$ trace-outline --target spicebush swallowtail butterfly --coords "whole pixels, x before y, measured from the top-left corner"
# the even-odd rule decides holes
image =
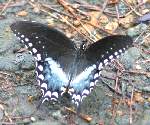
[[[85,48],[82,47],[78,48],[75,46],[73,42],[62,33],[53,28],[51,28],[43,24],[35,22],[23,21],[19,21],[14,23],[10,26],[14,33],[23,44],[27,47],[34,57],[36,61],[36,74],[38,83],[42,91],[43,95],[43,102],[46,100],[53,100],[55,101],[66,92],[71,95],[72,102],[78,106],[83,99],[85,97],[89,94],[94,87],[100,76],[102,68],[125,51],[128,47],[132,45],[132,40],[129,36],[121,35],[108,36],[96,42]]]

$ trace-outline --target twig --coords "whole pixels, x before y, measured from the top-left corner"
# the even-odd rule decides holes
[[[133,113],[132,110],[133,97],[134,91],[134,86],[133,86],[131,95],[130,104],[130,109],[129,122],[130,125],[133,123],[132,114]]]
[[[136,74],[147,75],[145,76],[150,77],[150,72],[140,71],[133,70],[131,71],[125,71],[127,70],[123,71],[123,72]]]
[[[93,119],[89,116],[84,114],[79,113],[78,115],[77,112],[70,108],[66,107],[65,108],[66,110],[77,115],[88,122],[89,122]]]
[[[116,11],[118,23],[119,25],[119,21],[120,15],[119,13],[117,4],[115,4]]]
[[[68,12],[70,12],[76,19],[81,25],[90,36],[91,37],[95,39],[93,40],[92,38],[92,41],[96,41],[97,40],[93,34],[91,34],[91,33],[85,25],[81,22],[81,18],[79,16],[78,17],[76,13],[73,12],[82,12],[78,10],[79,9],[74,8],[72,4],[69,3],[64,0],[57,0],[64,8],[68,10]],[[83,15],[83,12],[82,13]],[[85,15],[85,14],[84,13],[84,15]],[[87,15],[86,14],[86,16],[87,16]]]
[[[76,18],[71,15],[58,10],[59,9],[55,9],[50,6],[46,4],[40,3],[42,7],[44,7],[58,13],[69,17],[72,18]],[[32,6],[36,5],[31,3],[31,2],[28,3],[33,5]]]
[[[0,13],[1,16],[3,12],[4,12],[11,2],[11,0],[9,0],[5,6],[3,8]]]
[[[145,4],[143,3],[139,4],[136,6],[134,8],[125,1],[124,0],[120,0],[123,2],[128,6],[130,7],[131,11],[130,11],[124,15],[127,16],[133,12],[139,16],[140,16],[142,15],[135,10],[138,9],[141,5]]]
[[[17,125],[17,124],[13,122],[14,123],[6,122],[0,122],[1,125]]]

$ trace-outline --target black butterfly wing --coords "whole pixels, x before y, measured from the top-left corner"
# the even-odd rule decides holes
[[[113,36],[109,36],[104,38],[89,46],[84,52],[84,58],[81,59],[85,60],[79,65],[82,65],[84,61],[86,67],[83,72],[78,75],[72,82],[70,86],[72,88],[74,88],[74,92],[72,98],[73,102],[75,102],[78,106],[83,99],[85,97],[89,94],[95,85],[101,73],[101,69],[110,62],[114,59],[118,58],[128,47],[132,45],[133,41],[131,37],[122,35],[117,35]],[[87,62],[89,63],[86,63]]]
[[[131,46],[132,46],[133,41],[131,37],[130,36],[120,35],[116,35],[112,36],[109,36],[102,39],[93,44],[86,49],[85,53],[87,60],[90,60],[91,62],[91,64],[98,62],[104,63],[103,64],[103,65],[107,64],[107,63],[112,61],[112,59],[118,58],[120,54],[121,55],[124,51],[125,53],[125,50]]]
[[[76,51],[75,48],[74,44],[64,35],[60,32],[54,29],[40,23],[35,22],[23,21],[19,21],[15,23],[14,23],[10,26],[15,35],[21,40],[33,55],[35,57],[36,61],[36,69],[37,79],[42,91],[43,91],[43,101],[47,99],[53,100],[57,99],[61,92],[61,87],[67,85],[68,83],[68,78],[67,76],[72,65],[73,59],[74,61]]]
[[[73,42],[72,42],[63,34],[57,30],[53,28],[50,28],[46,25],[40,23],[27,21],[19,21],[14,23],[10,26],[15,35],[21,40],[21,42],[25,44],[27,48],[31,51],[34,56],[37,57],[36,60],[39,61],[43,60],[48,57],[51,57],[57,61],[61,56],[72,54],[74,53],[75,49]],[[41,54],[41,58],[37,58],[39,57],[37,54]],[[65,62],[60,62],[63,63]]]

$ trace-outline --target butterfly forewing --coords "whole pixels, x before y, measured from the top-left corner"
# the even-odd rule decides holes
[[[37,57],[37,61],[43,60],[47,57],[51,57],[57,61],[58,58],[65,55],[72,55],[73,56],[75,49],[75,47],[73,43],[67,37],[57,30],[53,29],[55,28],[50,28],[47,26],[43,24],[34,22],[24,21],[19,21],[15,23],[14,23],[10,26],[12,30],[20,40],[21,42],[25,44],[35,57]],[[40,58],[41,55],[41,60]],[[40,53],[40,57],[39,55]]]
[[[102,63],[102,65],[106,65],[114,59],[118,58],[128,47],[132,45],[133,41],[132,41],[131,37],[123,35],[116,35],[112,36],[109,36],[102,39],[101,39],[90,46],[85,50],[86,59],[90,61],[92,65],[94,63],[100,63],[98,64]]]

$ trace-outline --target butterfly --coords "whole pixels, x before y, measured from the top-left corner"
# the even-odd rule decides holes
[[[43,24],[35,22],[25,21],[19,21],[14,23],[10,26],[15,35],[25,46],[34,57],[36,61],[36,75],[38,84],[43,94],[42,99],[42,103],[47,100],[52,100],[57,101],[59,97],[61,97],[64,93],[68,93],[70,95],[72,102],[78,106],[83,100],[87,95],[89,95],[99,79],[103,67],[123,53],[126,49],[130,47],[133,43],[132,38],[126,35],[119,35],[109,36],[99,40],[96,42],[86,47],[83,44],[81,47],[77,48],[73,41],[72,41],[59,31],[53,28]]]

